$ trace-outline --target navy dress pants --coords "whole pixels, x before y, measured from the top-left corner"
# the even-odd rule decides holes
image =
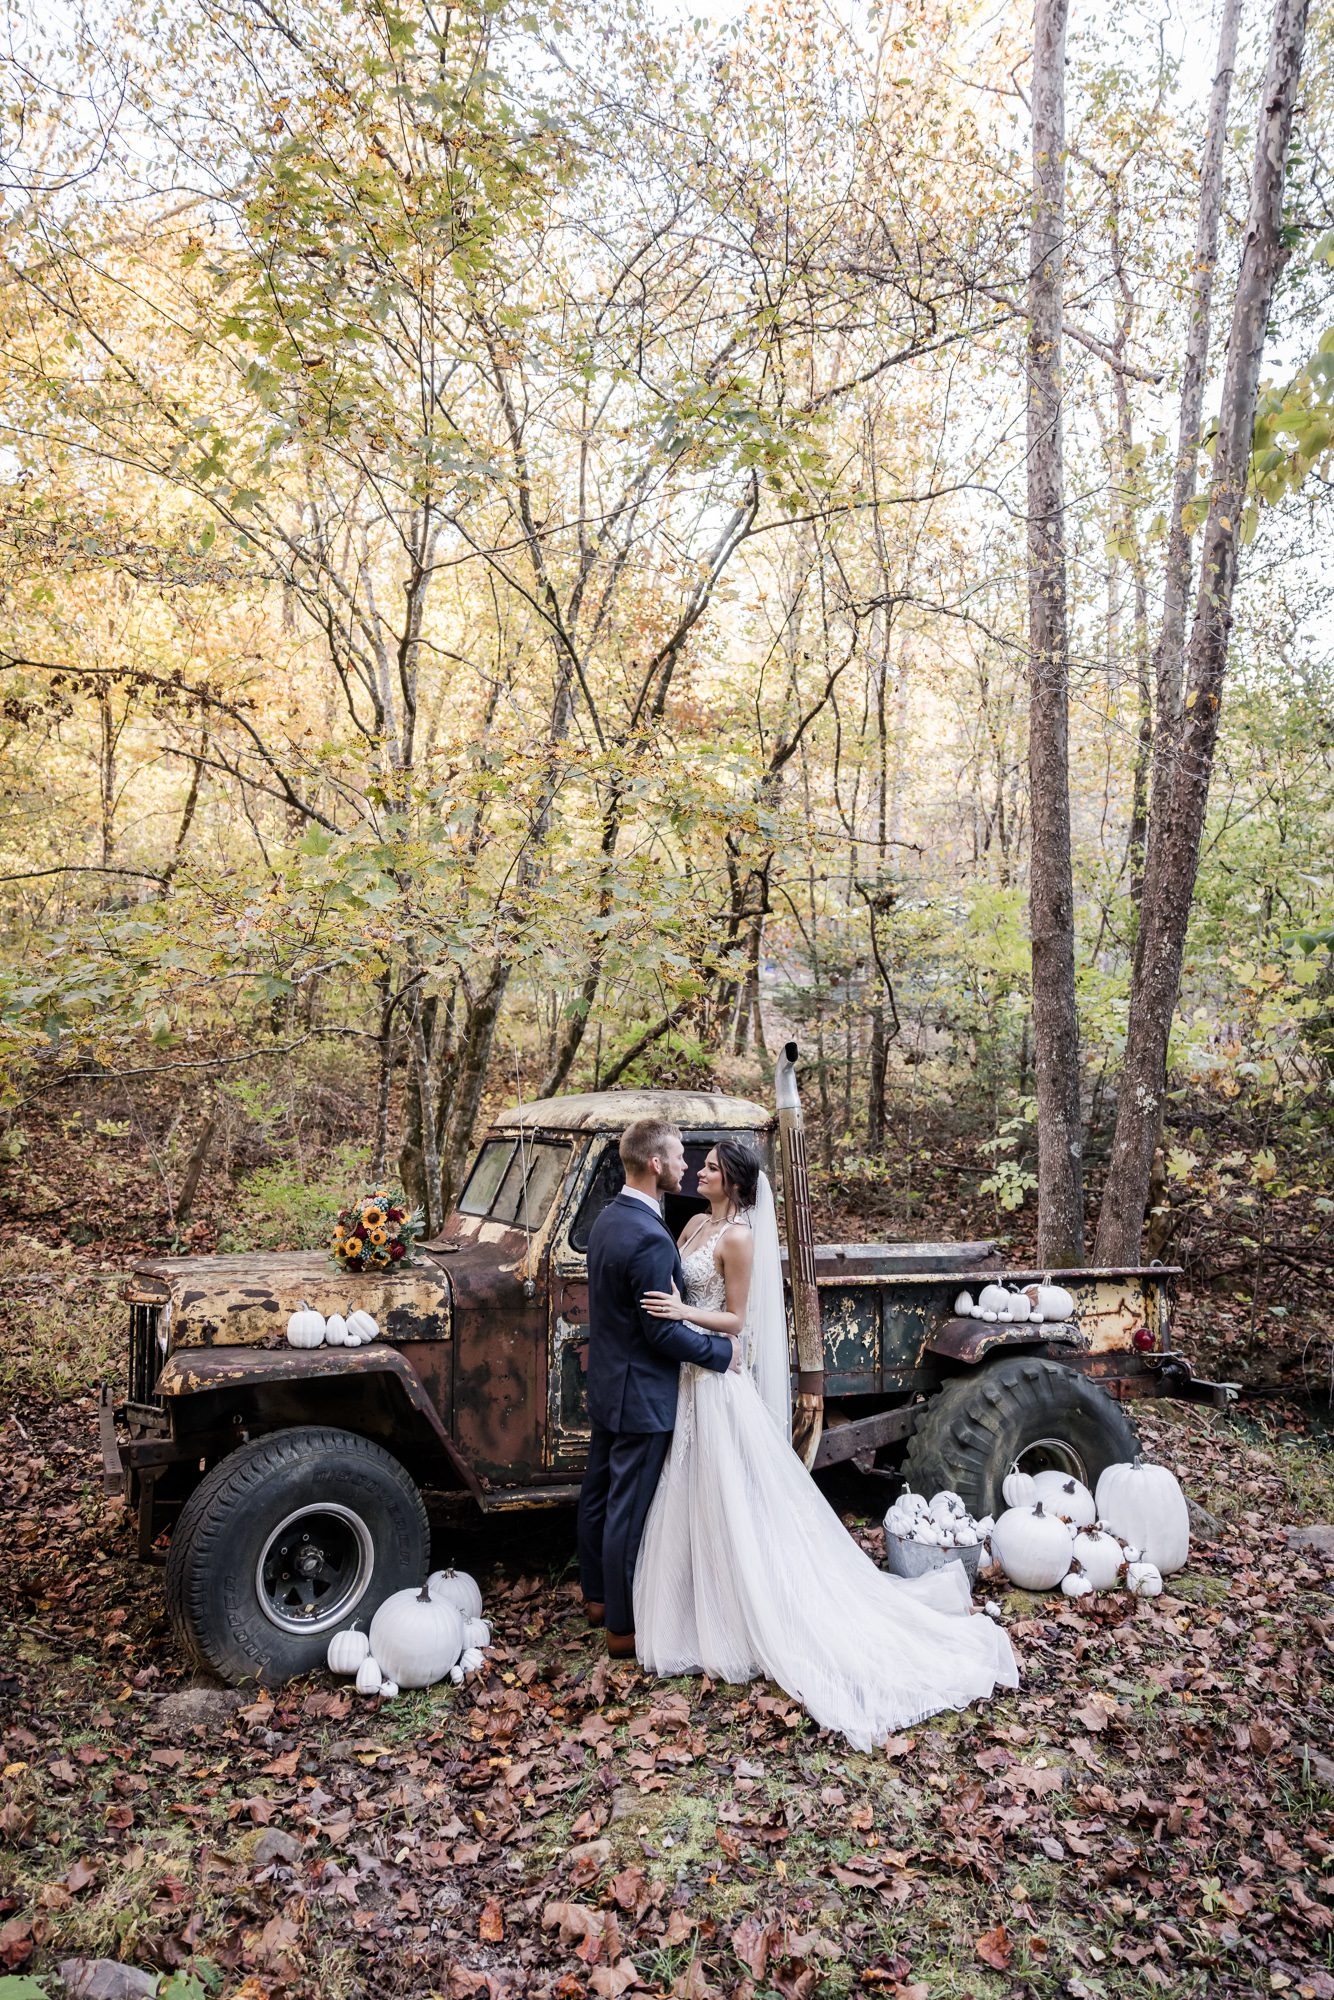
[[[646,1521],[671,1440],[671,1432],[617,1433],[594,1424],[578,1510],[578,1546],[581,1588],[586,1599],[605,1603],[605,1627],[609,1633],[625,1635],[634,1631],[633,1576]]]

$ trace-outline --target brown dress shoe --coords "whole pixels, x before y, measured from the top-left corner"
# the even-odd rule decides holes
[[[604,1625],[605,1619],[605,1608],[603,1603],[585,1598],[583,1602],[583,1608],[586,1620],[590,1627],[600,1627]]]
[[[636,1653],[636,1637],[634,1633],[618,1634],[608,1631],[606,1636],[608,1654],[611,1658],[620,1659],[634,1658]]]

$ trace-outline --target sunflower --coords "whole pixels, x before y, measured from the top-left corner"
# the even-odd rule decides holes
[[[382,1227],[372,1227],[369,1231],[369,1241],[377,1247],[383,1245],[387,1240],[387,1231]]]
[[[362,1215],[362,1221],[367,1227],[372,1229],[378,1227],[384,1220],[384,1215],[382,1209],[372,1204],[364,1209]]]

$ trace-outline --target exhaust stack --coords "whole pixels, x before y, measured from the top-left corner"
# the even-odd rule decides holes
[[[824,1405],[824,1349],[816,1271],[803,1117],[796,1078],[797,1043],[788,1041],[775,1067],[775,1090],[781,1148],[789,1278],[797,1352],[798,1377],[792,1434],[793,1448],[809,1470],[813,1465],[822,1433]]]

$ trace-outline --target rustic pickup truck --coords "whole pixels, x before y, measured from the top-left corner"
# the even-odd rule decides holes
[[[130,1308],[128,1395],[102,1391],[105,1478],[137,1515],[139,1556],[152,1560],[167,1530],[166,1595],[179,1638],[198,1660],[227,1679],[279,1682],[322,1661],[329,1637],[429,1568],[428,1495],[437,1516],[462,1509],[485,1516],[573,1501],[589,1443],[584,1383],[587,1330],[586,1245],[593,1220],[622,1184],[616,1139],[629,1120],[655,1111],[681,1126],[689,1167],[681,1192],[664,1199],[674,1231],[701,1205],[694,1180],[711,1144],[726,1135],[751,1141],[772,1164],[780,1137],[795,1342],[794,1443],[815,1471],[841,1464],[895,1479],[898,1462],[918,1489],[956,1488],[979,1514],[997,1509],[1000,1480],[1011,1464],[1063,1467],[1087,1480],[1137,1448],[1121,1404],[1145,1395],[1217,1396],[1170,1347],[1168,1268],[1013,1272],[988,1242],[813,1245],[791,1044],[779,1075],[779,1115],[745,1099],[688,1092],[606,1092],[534,1102],[500,1116],[481,1144],[454,1213],[413,1265],[378,1276],[340,1274],[325,1252],[151,1260],[136,1266],[123,1292]],[[959,1288],[1053,1275],[1077,1298],[1069,1323],[1011,1325],[955,1316]],[[330,1313],[352,1300],[374,1314],[382,1335],[367,1347],[294,1349],[285,1340],[287,1318],[302,1300]]]

